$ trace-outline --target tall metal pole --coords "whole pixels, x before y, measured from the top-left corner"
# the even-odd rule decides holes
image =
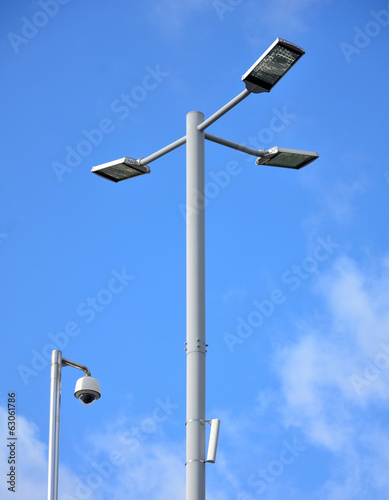
[[[48,500],[57,500],[58,496],[58,464],[59,442],[60,407],[61,389],[61,378],[62,356],[62,352],[58,350],[52,350],[51,369],[51,378],[50,401],[50,416],[49,439],[48,470]]]
[[[205,326],[205,253],[204,182],[204,133],[197,128],[204,120],[204,115],[200,112],[194,111],[187,114],[187,198],[186,202],[187,206],[187,308],[187,411],[186,434],[186,500],[205,500],[205,357],[206,349]]]

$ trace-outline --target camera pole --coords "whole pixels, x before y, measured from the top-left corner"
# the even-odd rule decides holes
[[[86,377],[90,377],[93,382],[93,390],[89,392],[94,393],[94,398],[97,399],[100,397],[100,392],[99,385],[96,379],[92,379],[90,370],[85,366],[63,358],[61,350],[53,350],[51,360],[51,376],[50,399],[50,413],[49,436],[48,465],[48,492],[47,496],[48,500],[58,500],[58,468],[59,446],[60,403],[61,401],[61,378],[63,366],[71,366],[85,372]]]
[[[61,385],[62,352],[57,350],[52,350],[51,367],[51,377],[50,400],[50,417],[49,440],[48,469],[48,500],[57,500],[58,494],[58,464],[59,442],[60,407]]]

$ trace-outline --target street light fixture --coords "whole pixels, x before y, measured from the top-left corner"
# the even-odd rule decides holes
[[[246,89],[204,121],[203,113],[196,111],[188,112],[186,122],[186,135],[147,157],[132,161],[131,167],[137,169],[163,156],[186,143],[187,157],[186,223],[187,237],[186,247],[187,251],[187,322],[186,353],[187,357],[186,418],[186,500],[205,500],[205,463],[215,461],[219,419],[205,420],[205,360],[206,350],[205,321],[205,232],[204,189],[204,151],[205,139],[246,153],[258,158],[259,164],[264,157],[269,163],[274,158],[275,165],[293,168],[300,168],[318,157],[317,153],[309,153],[309,159],[300,155],[305,152],[278,148],[274,151],[257,150],[204,132],[208,127],[253,92],[268,92],[304,53],[302,48],[278,38],[243,77]],[[92,172],[117,182],[132,175],[123,176],[123,160],[92,167]],[[205,456],[205,422],[213,422],[208,461]],[[118,166],[120,171],[118,176],[115,170]]]
[[[314,152],[290,149],[274,147],[266,151],[263,156],[257,158],[256,163],[258,165],[262,165],[275,166],[295,169],[299,169],[307,165],[319,157],[318,153]]]
[[[112,181],[116,182],[138,176],[143,174],[150,173],[150,168],[146,165],[141,165],[138,160],[132,158],[124,157],[124,158],[114,161],[103,164],[92,168],[92,172],[100,176]]]
[[[250,68],[243,76],[242,79],[245,83],[248,90],[255,93],[265,92],[269,92],[273,87],[289,70],[305,52],[302,48],[278,37],[275,41],[267,50]]]
[[[59,438],[60,408],[61,396],[61,381],[62,367],[71,366],[85,372],[85,376],[77,380],[74,395],[85,405],[89,405],[101,397],[99,381],[92,377],[89,369],[85,366],[69,360],[62,357],[62,352],[58,350],[53,350],[51,361],[51,378],[50,401],[50,418],[49,441],[48,466],[48,500],[57,500],[58,496],[58,472]]]

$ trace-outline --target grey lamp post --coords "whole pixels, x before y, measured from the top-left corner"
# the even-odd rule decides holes
[[[58,467],[59,445],[60,404],[61,398],[61,381],[62,367],[67,366],[71,366],[85,372],[85,376],[77,380],[74,395],[85,405],[91,405],[96,399],[100,398],[100,388],[99,383],[95,378],[91,377],[91,373],[87,367],[66,359],[62,357],[62,352],[58,350],[53,350],[51,361],[51,378],[50,401],[50,416],[49,439],[48,468],[48,492],[47,496],[48,500],[57,500],[58,496]]]
[[[301,48],[284,40],[278,38],[269,48],[242,77],[246,85],[246,89],[206,120],[201,112],[193,111],[187,114],[186,123],[186,135],[148,157],[136,160],[128,157],[91,168],[92,172],[100,176],[116,182],[150,172],[148,164],[186,143],[187,153],[186,159],[187,171],[186,191],[187,263],[187,326],[186,349],[187,362],[186,437],[186,500],[205,500],[205,462],[215,462],[217,436],[212,431],[219,428],[219,419],[206,420],[205,411],[205,364],[206,346],[205,323],[205,252],[204,209],[204,144],[206,139],[257,157],[257,164],[263,164],[298,169],[315,160],[319,155],[315,152],[276,148],[267,151],[253,149],[207,133],[204,130],[244,99],[251,93],[269,92],[271,89],[305,52]],[[205,457],[205,422],[211,422],[212,449]]]

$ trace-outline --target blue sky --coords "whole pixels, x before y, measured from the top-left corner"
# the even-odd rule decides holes
[[[7,393],[17,393],[17,499],[38,500],[46,496],[51,349],[61,348],[65,357],[88,366],[101,383],[102,399],[86,408],[73,397],[74,384],[81,373],[69,367],[63,370],[61,418],[59,499],[64,500],[183,499],[185,484],[185,258],[185,146],[150,164],[152,174],[115,185],[89,173],[92,166],[126,156],[143,158],[185,134],[185,114],[196,109],[209,116],[244,89],[241,76],[278,36],[305,48],[306,54],[269,94],[251,95],[207,130],[211,133],[258,148],[275,146],[318,151],[321,158],[301,171],[256,166],[254,158],[207,141],[206,146],[206,204],[207,418],[222,419],[216,465],[207,464],[207,497],[211,500],[355,500],[388,498],[389,268],[387,217],[389,205],[389,167],[387,156],[389,2],[336,1],[163,0],[138,2],[45,0],[8,2],[2,6],[0,48],[3,65],[2,92],[2,175],[0,203],[1,307],[0,418],[2,422],[0,457],[2,498],[11,498],[4,476],[9,469],[6,443]]]

